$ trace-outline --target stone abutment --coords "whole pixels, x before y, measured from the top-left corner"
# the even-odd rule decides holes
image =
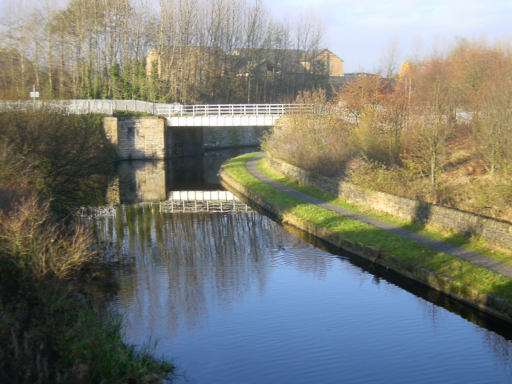
[[[179,156],[199,155],[210,149],[219,149],[258,146],[264,133],[269,127],[259,126],[235,127],[180,127],[168,126],[165,119],[152,116],[126,118],[104,117],[103,124],[105,133],[110,142],[116,147],[118,156],[121,160],[150,160],[161,159]]]

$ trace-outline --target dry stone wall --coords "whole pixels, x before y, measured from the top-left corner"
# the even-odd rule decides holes
[[[397,196],[381,192],[367,190],[352,184],[315,174],[289,164],[279,159],[269,157],[271,164],[285,175],[292,177],[305,184],[310,184],[334,194],[349,201],[361,204],[366,207],[418,222],[438,225],[466,235],[479,235],[489,241],[503,244],[507,246],[512,246],[512,224],[494,219],[455,209]]]

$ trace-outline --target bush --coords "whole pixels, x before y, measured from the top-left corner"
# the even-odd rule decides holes
[[[57,111],[43,108],[38,110],[14,111],[0,113],[0,139],[27,169],[30,169],[28,182],[39,191],[52,199],[52,208],[63,213],[66,207],[79,203],[84,204],[103,203],[103,195],[97,192],[100,187],[106,185],[107,176],[113,169],[116,157],[114,147],[108,142],[102,130],[102,115],[67,115]],[[7,148],[0,148],[4,157]]]
[[[329,176],[340,175],[344,174],[346,165],[354,153],[354,148],[351,143],[350,130],[347,124],[330,114],[322,115],[301,114],[297,115],[289,115],[281,117],[274,126],[269,134],[264,137],[262,144],[264,150],[291,163],[309,170],[315,170]]]
[[[153,114],[145,112],[139,111],[132,111],[118,110],[114,110],[113,112],[113,116],[119,118],[128,118],[139,117],[150,116],[154,116]]]

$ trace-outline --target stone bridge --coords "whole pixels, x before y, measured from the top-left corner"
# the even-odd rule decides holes
[[[314,106],[308,105],[282,104],[245,104],[201,105],[159,104],[153,109],[156,116],[140,117],[127,117],[123,118],[109,117],[104,118],[104,129],[109,140],[116,146],[120,159],[158,159],[179,156],[201,154],[210,149],[219,149],[255,146],[259,145],[262,136],[265,131],[275,124],[276,120],[284,114],[303,113],[311,112]]]

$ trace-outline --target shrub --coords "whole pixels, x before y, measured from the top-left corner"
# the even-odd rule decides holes
[[[16,154],[19,160],[26,168],[30,168],[29,177],[29,183],[39,191],[52,199],[52,207],[57,210],[63,212],[65,208],[79,202],[83,204],[102,203],[103,197],[96,192],[102,185],[106,184],[106,177],[113,169],[115,157],[115,151],[106,138],[102,128],[102,115],[67,115],[51,109],[44,108],[39,110],[12,111],[0,113],[0,139],[10,147],[11,152]],[[5,153],[5,149],[0,148]]]
[[[286,115],[280,118],[269,133],[263,139],[262,146],[264,150],[289,162],[309,170],[315,170],[330,176],[344,174],[347,162],[351,159],[354,153],[354,148],[350,134],[350,126],[332,114],[315,115],[311,114]]]

